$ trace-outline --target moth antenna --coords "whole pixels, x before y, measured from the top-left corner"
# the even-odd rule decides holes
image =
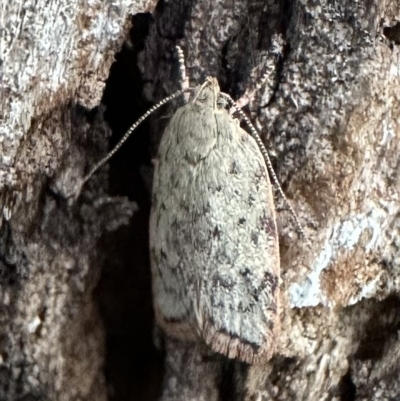
[[[104,166],[107,162],[120,148],[133,132],[141,122],[142,122],[151,114],[163,105],[179,96],[184,93],[189,91],[189,82],[186,75],[185,62],[184,58],[184,54],[182,50],[178,45],[176,48],[178,55],[179,68],[181,77],[181,89],[172,94],[161,101],[152,107],[133,124],[129,129],[110,153],[109,153],[95,165],[83,179],[77,185],[77,189],[73,192],[76,196],[80,193],[83,186],[98,170]]]
[[[224,93],[220,93],[220,95],[227,99],[231,105],[232,108],[239,113],[248,126],[250,130],[251,135],[255,140],[263,156],[272,180],[280,195],[283,199],[290,212],[295,223],[296,227],[298,231],[307,241],[309,243],[301,224],[294,210],[282,189],[278,179],[274,171],[267,151],[257,131],[249,119],[243,111],[238,107],[233,99],[229,95]]]
[[[181,89],[186,91],[189,87],[189,81],[186,74],[185,61],[184,54],[182,50],[179,46],[176,46],[176,50],[178,55],[178,59],[180,75],[180,79]]]
[[[174,99],[186,91],[185,89],[181,89],[171,95],[160,101],[160,102],[153,106],[134,123],[125,134],[111,152],[109,153],[94,166],[90,171],[80,182],[77,186],[77,190],[73,192],[78,196],[83,186],[99,169],[103,167],[106,163],[120,148],[137,127],[140,123],[144,121],[148,116],[161,107],[161,106]]]

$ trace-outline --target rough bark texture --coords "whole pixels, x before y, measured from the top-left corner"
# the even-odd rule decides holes
[[[126,1],[107,2],[95,1],[43,1],[2,2],[0,14],[0,101],[1,108],[0,143],[0,365],[0,400],[107,400],[107,392],[104,374],[104,328],[92,295],[99,278],[104,254],[97,241],[106,233],[128,222],[136,206],[123,198],[111,198],[105,195],[107,187],[104,173],[95,178],[90,189],[77,202],[69,204],[63,195],[71,191],[84,170],[106,151],[110,131],[103,118],[104,106],[99,107],[105,83],[115,54],[120,48],[130,25],[130,15],[150,9],[151,2],[133,3]]]
[[[0,196],[3,215],[0,233],[0,400],[106,400],[169,400],[390,400],[400,398],[399,369],[400,282],[399,203],[400,105],[400,2],[371,0],[313,1],[234,1],[166,0],[158,2],[116,2],[107,6],[103,2],[11,3],[2,6],[0,33],[0,95],[1,113]],[[64,194],[72,191],[76,182],[105,152],[110,131],[100,104],[104,81],[125,34],[126,43],[111,71],[103,97],[107,120],[117,137],[150,105],[178,89],[178,74],[174,46],[179,43],[184,50],[191,83],[198,84],[208,75],[217,77],[224,92],[238,98],[266,63],[274,64],[267,83],[247,109],[271,153],[275,170],[313,245],[310,249],[297,235],[280,198],[276,198],[280,236],[282,308],[278,352],[265,366],[246,366],[209,353],[200,345],[185,344],[165,339],[163,356],[152,347],[149,269],[147,251],[147,223],[150,199],[145,185],[153,155],[172,107],[153,117],[149,126],[143,126],[111,164],[111,190],[104,170],[93,178],[76,202],[66,202]],[[281,54],[272,53],[273,36],[285,41]],[[115,235],[106,234],[126,223],[135,209],[134,201],[140,209]],[[128,35],[128,13],[134,15],[132,29]],[[114,195],[128,195],[131,201]],[[160,368],[164,361],[164,379]]]

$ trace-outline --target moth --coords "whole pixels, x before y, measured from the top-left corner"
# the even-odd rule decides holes
[[[216,78],[208,78],[195,92],[192,100],[176,111],[168,124],[162,137],[154,164],[152,203],[149,226],[153,300],[156,322],[168,336],[181,340],[202,341],[216,352],[251,364],[266,361],[275,354],[279,323],[280,294],[279,289],[280,270],[279,245],[272,189],[268,171],[291,213],[299,232],[304,236],[304,232],[294,211],[285,196],[274,173],[266,150],[260,138],[248,119],[227,94],[221,93]],[[85,182],[113,156],[140,123],[162,105],[188,91],[187,87],[176,92],[151,108],[132,126],[112,151],[95,165],[77,186],[78,194]],[[250,128],[251,135],[244,131],[226,108],[227,100],[242,116]],[[182,50],[177,48],[180,59],[181,78],[186,81]]]
[[[225,109],[225,102],[216,79],[210,77],[197,91],[193,99],[176,111],[166,128],[160,143],[155,163],[150,221],[150,252],[154,308],[157,323],[169,336],[183,340],[201,339],[215,352],[249,363],[270,359],[275,350],[275,341],[279,328],[279,286],[280,266],[277,227],[271,184],[263,156],[255,141]]]

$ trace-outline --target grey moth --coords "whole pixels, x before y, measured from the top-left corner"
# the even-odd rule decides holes
[[[255,363],[269,359],[275,351],[276,338],[279,328],[279,286],[280,268],[278,236],[272,190],[265,161],[257,143],[225,109],[217,80],[209,77],[188,103],[176,111],[166,128],[160,143],[155,163],[150,221],[150,251],[152,278],[153,300],[157,324],[171,337],[183,340],[202,340],[215,352],[249,363]]]

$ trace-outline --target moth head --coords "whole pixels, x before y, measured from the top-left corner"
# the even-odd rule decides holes
[[[193,100],[193,103],[201,105],[203,107],[209,107],[217,109],[217,104],[219,101],[219,96],[220,90],[219,85],[217,79],[212,77],[208,77],[205,82],[201,85],[196,94]]]

